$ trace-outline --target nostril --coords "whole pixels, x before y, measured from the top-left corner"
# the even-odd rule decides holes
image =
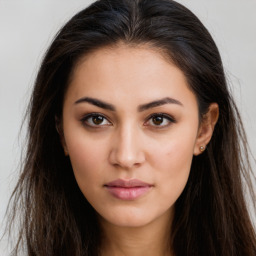
[[[120,167],[124,169],[128,169],[141,166],[141,165],[144,161],[145,160],[143,152],[138,152],[139,150],[132,152],[128,152],[117,150],[112,150],[110,154],[110,162],[113,166],[118,167]]]

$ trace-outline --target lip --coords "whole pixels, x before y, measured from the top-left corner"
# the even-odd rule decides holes
[[[148,192],[150,191],[153,186],[152,184],[146,183],[140,180],[136,179],[126,180],[118,179],[113,181],[112,181],[104,185],[111,195],[115,197],[116,198],[123,200],[134,200],[144,195]]]

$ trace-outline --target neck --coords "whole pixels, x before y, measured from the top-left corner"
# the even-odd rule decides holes
[[[102,256],[166,256],[171,256],[170,240],[171,220],[170,214],[160,217],[153,222],[141,227],[122,227],[116,226],[102,219],[100,221],[104,236],[103,235],[103,239],[101,253]]]

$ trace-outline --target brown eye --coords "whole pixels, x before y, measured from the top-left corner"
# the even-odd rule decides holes
[[[104,117],[100,116],[94,116],[92,117],[92,121],[95,125],[99,125],[103,123],[104,119]]]
[[[107,118],[106,118],[102,115],[95,113],[94,114],[90,114],[84,117],[81,121],[84,125],[92,127],[95,127],[108,126],[112,124],[109,122]]]
[[[162,124],[164,119],[163,116],[156,116],[152,118],[152,121],[154,125],[161,125]]]
[[[157,128],[162,128],[167,127],[173,123],[176,123],[176,120],[174,118],[167,114],[161,113],[157,113],[150,116],[145,124],[145,125]]]

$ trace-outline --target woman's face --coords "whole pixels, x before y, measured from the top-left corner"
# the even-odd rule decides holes
[[[76,180],[82,192],[86,198],[102,218],[109,223],[120,226],[134,227],[142,226],[162,218],[171,218],[174,204],[184,188],[188,179],[193,155],[197,150],[198,118],[198,108],[196,98],[189,88],[183,73],[175,66],[167,62],[159,53],[145,47],[119,46],[115,48],[101,49],[85,57],[75,68],[72,79],[64,100],[63,119],[63,145],[70,158]]]

